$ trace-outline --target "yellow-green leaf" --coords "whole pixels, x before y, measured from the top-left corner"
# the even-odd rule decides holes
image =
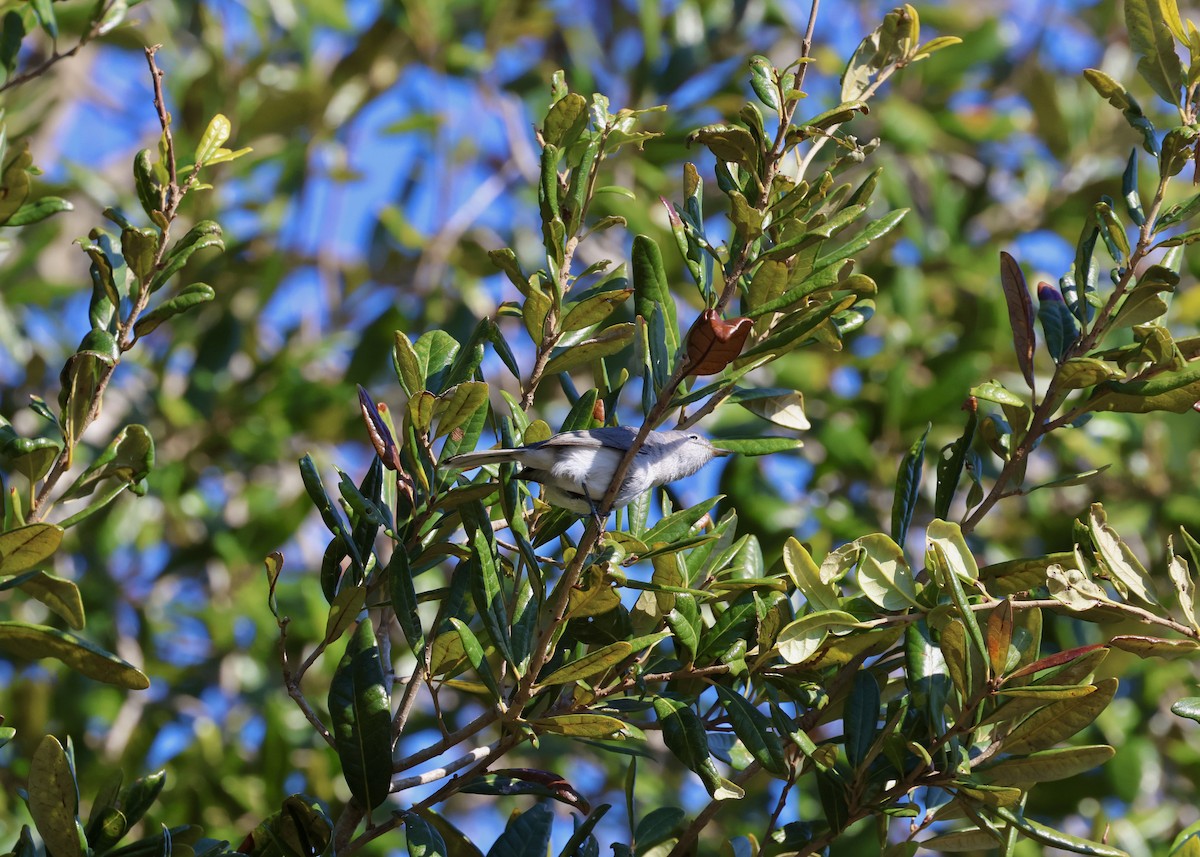
[[[49,523],[34,523],[0,534],[0,575],[11,575],[29,570],[51,556],[60,545],[64,532],[62,528]]]
[[[576,661],[566,664],[538,682],[539,686],[549,686],[582,680],[603,672],[625,660],[633,651],[629,642],[618,641],[588,654]]]

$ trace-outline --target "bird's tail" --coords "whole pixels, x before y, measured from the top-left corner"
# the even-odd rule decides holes
[[[510,449],[494,449],[460,454],[447,459],[443,464],[447,467],[460,470],[466,470],[486,465],[510,462],[519,460],[520,450]]]

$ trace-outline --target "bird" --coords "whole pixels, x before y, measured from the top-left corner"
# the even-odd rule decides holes
[[[543,498],[548,504],[582,515],[597,514],[597,504],[607,493],[617,467],[637,436],[638,430],[627,426],[612,426],[593,429],[558,433],[543,441],[525,446],[463,453],[447,459],[444,466],[460,470],[501,463],[516,463],[522,466],[516,477],[544,485]],[[613,508],[624,507],[647,491],[693,474],[715,457],[729,455],[728,451],[718,449],[699,433],[679,430],[649,432],[630,466],[613,502]]]

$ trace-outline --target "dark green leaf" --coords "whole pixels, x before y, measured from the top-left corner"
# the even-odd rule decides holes
[[[425,644],[424,634],[417,606],[417,599],[407,555],[403,544],[396,544],[386,570],[386,574],[390,583],[391,603],[402,632],[412,651],[419,659]]]
[[[74,210],[74,206],[67,200],[54,196],[45,196],[34,202],[28,202],[24,204],[3,224],[12,227],[29,225],[40,222],[56,213]]]
[[[332,680],[328,702],[336,748],[342,768],[342,774],[353,795],[368,809],[376,807],[388,797],[391,780],[391,723],[390,702],[385,683],[385,674],[370,618],[361,622],[349,641]]]
[[[856,673],[850,696],[847,702],[844,720],[846,753],[851,767],[857,769],[864,764],[877,735],[881,701],[879,684],[870,671],[863,670]]]
[[[772,729],[770,719],[758,710],[743,696],[718,684],[716,690],[729,716],[730,726],[752,756],[767,770],[779,776],[786,776],[789,770],[782,741]]]
[[[549,847],[554,815],[547,805],[539,803],[509,821],[504,831],[489,850],[486,857],[546,857]]]
[[[894,494],[891,519],[892,538],[899,545],[904,545],[915,509],[921,483],[926,440],[932,425],[927,426],[921,438],[913,444],[903,458],[899,470]]]
[[[407,845],[409,857],[449,857],[449,852],[445,843],[437,829],[415,813],[407,813],[404,818]]]
[[[134,328],[135,334],[139,337],[146,335],[171,318],[186,312],[215,298],[215,291],[205,283],[193,283],[181,290],[179,294],[165,301],[137,321]]]

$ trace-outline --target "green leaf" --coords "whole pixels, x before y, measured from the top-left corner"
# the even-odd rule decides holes
[[[439,420],[434,439],[446,436],[466,423],[477,410],[486,403],[488,395],[488,384],[480,381],[465,381],[456,385],[440,396],[434,409],[434,416]]]
[[[823,579],[819,568],[806,548],[794,537],[789,537],[784,546],[783,561],[787,574],[808,603],[816,611],[833,611],[841,608],[837,590],[831,582]]]
[[[3,430],[0,430],[0,464],[10,471],[24,475],[31,485],[44,477],[62,450],[62,444],[53,439],[43,437],[25,438],[14,435],[5,443]]]
[[[1058,377],[1060,386],[1069,390],[1087,388],[1111,380],[1122,377],[1122,373],[1114,367],[1099,359],[1088,357],[1073,357],[1060,364]]]
[[[132,488],[148,476],[154,465],[155,455],[153,440],[149,432],[144,426],[135,424],[123,428],[109,445],[77,479],[63,495],[63,500],[73,500],[89,495],[105,480],[114,479]]]
[[[165,301],[137,321],[134,327],[135,334],[139,337],[147,335],[168,320],[214,299],[215,293],[211,286],[203,283],[194,283],[185,287],[175,296]]]
[[[46,605],[55,613],[66,620],[71,628],[77,630],[83,628],[85,620],[84,608],[78,586],[72,581],[52,575],[40,570],[23,573],[0,584],[0,591],[17,588]]]
[[[1147,379],[1124,382],[1109,381],[1096,388],[1087,404],[1091,410],[1142,413],[1160,410],[1186,414],[1200,398],[1200,360],[1192,360],[1178,370],[1156,373]]]
[[[553,813],[547,805],[538,803],[526,811],[512,818],[501,835],[494,843],[487,854],[487,857],[547,857],[554,818]]]
[[[1070,737],[1090,724],[1109,705],[1119,683],[1115,677],[1096,682],[1094,691],[1082,697],[1065,699],[1050,703],[1032,714],[1010,731],[1003,741],[1002,751],[1012,755],[1022,755],[1048,748]]]
[[[662,319],[662,352],[668,361],[672,361],[679,349],[679,323],[676,317],[676,307],[659,246],[649,235],[635,235],[630,258],[632,274],[634,278],[634,313],[645,319],[652,331],[655,315]],[[664,371],[670,372],[672,366],[664,366]]]
[[[421,377],[424,379],[423,388],[436,395],[443,392],[445,379],[452,363],[460,348],[459,343],[451,335],[440,329],[434,329],[423,334],[414,345]]]
[[[1156,605],[1157,600],[1149,588],[1149,578],[1146,570],[1128,546],[1107,523],[1103,507],[1098,503],[1091,506],[1088,522],[1088,529],[1098,553],[1098,558],[1106,570],[1125,588],[1147,604]]]
[[[404,823],[406,835],[406,841],[409,857],[449,857],[449,851],[444,840],[434,827],[417,814],[411,812],[404,815]]]
[[[46,626],[16,622],[0,622],[0,647],[13,656],[31,659],[51,657],[61,661],[74,670],[89,678],[133,690],[143,690],[149,687],[149,680],[146,675],[122,659],[75,635]]]
[[[597,738],[622,737],[628,728],[628,724],[617,718],[607,715],[588,713],[575,713],[537,719],[532,721],[532,725],[539,731],[574,737]],[[545,682],[543,686],[550,686],[551,682]]]
[[[866,597],[882,609],[892,611],[903,610],[916,605],[917,591],[910,567],[900,546],[885,534],[871,534],[857,539],[855,543],[863,552],[859,560],[856,580]]]
[[[1176,715],[1190,719],[1200,723],[1200,697],[1186,697],[1178,700],[1172,704],[1171,711]]]
[[[868,760],[867,755],[875,741],[878,730],[881,701],[879,683],[870,671],[862,670],[856,673],[844,715],[845,745],[850,768],[857,770]]]
[[[365,586],[343,585],[332,600],[327,618],[323,640],[326,645],[333,643],[342,636],[345,631],[355,623],[364,606],[367,593]]]
[[[871,222],[859,233],[847,243],[819,257],[814,264],[814,272],[849,258],[864,250],[875,241],[895,228],[909,211],[909,209],[900,209],[891,212],[883,217]]]
[[[551,106],[543,123],[542,134],[544,141],[561,149],[569,148],[580,136],[588,122],[588,105],[586,99],[578,93],[570,92]]]
[[[664,743],[671,752],[690,769],[699,775],[709,793],[717,800],[741,798],[743,794],[739,788],[721,778],[709,754],[707,739],[703,725],[696,713],[687,704],[665,697],[659,696],[654,698],[653,705],[662,730]]]
[[[950,510],[961,476],[969,455],[977,426],[977,417],[975,408],[967,407],[968,413],[967,422],[962,435],[952,443],[942,448],[937,462],[937,478],[934,508],[934,516],[941,519],[949,519]]]
[[[470,568],[471,578],[471,592],[476,611],[480,616],[491,641],[507,660],[512,661],[508,627],[508,616],[505,599],[496,565],[496,559],[488,534],[478,528],[471,537],[471,544],[473,560]]]
[[[1034,753],[1024,758],[1006,760],[994,765],[975,770],[993,785],[1014,785],[1031,786],[1040,782],[1065,779],[1104,764],[1116,754],[1114,748],[1107,745],[1088,745],[1062,748]]]
[[[607,671],[628,658],[633,651],[633,647],[627,641],[618,641],[590,653],[557,669],[548,676],[538,681],[538,686],[545,687],[579,681]]]
[[[898,472],[892,507],[891,519],[892,537],[898,545],[903,545],[913,516],[921,482],[926,441],[932,425],[927,424],[925,431],[920,438],[912,445],[903,458]]]
[[[425,639],[421,621],[418,611],[418,602],[406,551],[403,544],[396,544],[385,571],[389,584],[392,607],[402,632],[414,655],[420,658],[425,645]]]
[[[13,227],[31,225],[42,221],[56,213],[74,210],[74,206],[68,201],[62,198],[54,196],[45,196],[34,202],[25,202],[3,225]]]
[[[486,659],[483,648],[478,639],[466,624],[456,617],[450,617],[449,621],[456,632],[461,644],[462,653],[475,671],[494,700],[500,700],[501,692],[489,664]],[[441,637],[435,643],[434,657],[438,655],[437,650]],[[451,646],[447,654],[456,654]]]
[[[1138,57],[1138,71],[1151,87],[1164,101],[1173,106],[1180,106],[1180,93],[1183,83],[1183,69],[1175,49],[1175,42],[1163,16],[1159,0],[1127,0],[1125,7],[1126,22],[1133,51]]]
[[[998,381],[993,380],[971,388],[970,394],[978,398],[1000,404],[1023,409],[1028,404],[1021,397],[1009,391]]]
[[[1078,330],[1075,318],[1059,291],[1044,282],[1038,285],[1038,318],[1043,330],[1047,350],[1056,362],[1061,360],[1078,338]]]
[[[86,837],[78,819],[78,789],[70,761],[62,746],[54,736],[47,735],[41,741],[30,762],[28,789],[28,805],[33,821],[45,844],[47,852],[59,857],[82,857],[86,852]]]
[[[44,523],[35,523],[0,533],[0,575],[11,575],[26,571],[45,561],[56,552],[62,540],[64,530],[56,525]]]
[[[753,456],[765,455],[797,449],[803,447],[803,441],[796,438],[764,437],[755,438],[719,438],[713,439],[714,446],[731,453]]]
[[[729,723],[736,735],[755,760],[767,770],[779,776],[786,776],[789,770],[783,744],[779,737],[772,729],[770,719],[762,713],[743,696],[718,684],[716,691],[729,716]]]
[[[610,326],[595,336],[567,348],[559,349],[546,365],[545,373],[550,375],[571,370],[615,354],[624,349],[633,339],[637,326],[632,323],[619,323]]]
[[[672,806],[664,806],[655,808],[638,820],[634,833],[634,842],[638,849],[638,853],[647,853],[644,849],[648,849],[666,841],[681,830],[686,815],[683,809]]]
[[[158,230],[153,228],[140,228],[126,227],[121,231],[121,251],[127,265],[138,281],[139,285],[144,284],[153,274],[160,236]]]
[[[1120,849],[1067,834],[1027,818],[999,805],[993,809],[994,813],[1017,828],[1021,833],[1038,843],[1048,846],[1094,857],[1129,857],[1128,853]]]
[[[391,781],[391,722],[390,701],[385,682],[385,674],[371,621],[367,617],[349,639],[330,686],[328,702],[335,745],[342,768],[342,774],[351,792],[365,808],[372,809],[387,799]]]
[[[216,247],[223,250],[224,246],[220,226],[213,221],[206,220],[198,223],[181,238],[174,245],[166,254],[158,272],[151,281],[149,291],[154,294],[172,277],[182,269],[196,252],[209,247]]]
[[[567,312],[562,324],[562,331],[567,332],[583,329],[599,323],[605,319],[635,292],[632,288],[612,289],[595,294],[571,306]]]
[[[231,133],[231,122],[224,114],[217,113],[210,121],[196,147],[193,160],[196,165],[208,163],[229,138]]]
[[[814,612],[795,620],[782,628],[776,638],[776,646],[781,657],[790,664],[801,664],[815,654],[832,629],[849,629],[861,627],[859,620],[851,614],[841,610],[834,609]]]
[[[737,164],[752,172],[756,172],[761,153],[759,146],[751,133],[743,127],[725,124],[716,124],[703,127],[691,133],[686,140],[689,145],[698,142],[708,148],[718,160]]]

